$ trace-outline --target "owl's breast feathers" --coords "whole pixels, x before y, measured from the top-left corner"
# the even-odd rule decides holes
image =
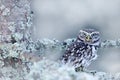
[[[64,55],[62,57],[62,61],[65,63],[69,62],[73,64],[71,65],[78,66],[86,66],[84,65],[89,64],[89,62],[95,59],[97,55],[96,56],[96,51],[97,51],[95,47],[96,46],[89,45],[82,42],[79,42],[75,41],[75,42],[68,46],[67,50],[66,50]]]

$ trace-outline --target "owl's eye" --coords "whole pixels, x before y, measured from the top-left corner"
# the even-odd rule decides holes
[[[92,38],[95,39],[99,38],[99,34],[92,34]]]
[[[82,38],[85,38],[86,36],[86,34],[84,33],[80,33],[80,37]]]

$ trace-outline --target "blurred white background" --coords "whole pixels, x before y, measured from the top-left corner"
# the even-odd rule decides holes
[[[34,12],[34,34],[33,36],[34,40],[39,39],[47,38],[51,39],[55,38],[59,40],[63,40],[69,38],[76,37],[80,29],[85,28],[94,28],[100,31],[101,33],[102,40],[109,39],[115,40],[119,38],[120,38],[120,0],[32,0],[32,8]],[[90,69],[109,72],[111,73],[120,72],[120,64],[119,59],[120,61],[120,51],[119,49],[115,49],[109,48],[111,49],[100,49],[98,54],[99,56],[97,60],[90,65]]]

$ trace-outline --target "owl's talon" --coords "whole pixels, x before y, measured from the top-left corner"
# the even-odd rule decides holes
[[[79,72],[84,72],[84,71],[83,67],[78,67],[74,69],[76,70],[74,71]]]
[[[96,71],[91,71],[90,73],[94,75],[98,72]]]

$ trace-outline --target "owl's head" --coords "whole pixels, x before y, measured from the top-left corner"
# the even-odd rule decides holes
[[[97,31],[93,29],[83,29],[85,30],[80,30],[78,37],[78,40],[82,41],[87,44],[92,45],[99,45],[100,39],[100,33]]]

